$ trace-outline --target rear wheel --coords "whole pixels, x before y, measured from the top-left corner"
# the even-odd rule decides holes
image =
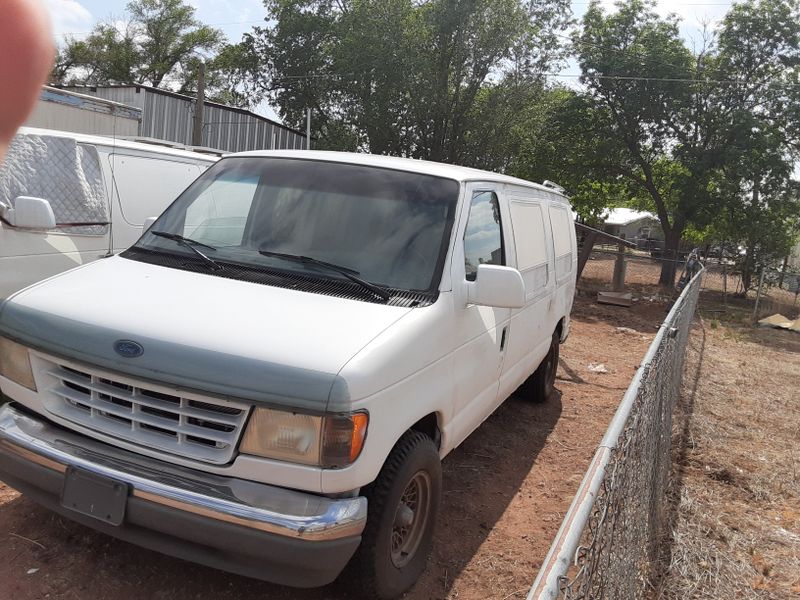
[[[421,432],[409,431],[400,440],[390,454],[379,475],[366,494],[368,499],[368,517],[361,544],[347,568],[346,577],[362,597],[388,599],[397,597],[412,587],[423,572],[432,546],[434,529],[441,493],[441,467],[437,449],[432,440]]]
[[[547,354],[542,362],[535,372],[520,386],[521,395],[530,400],[536,402],[546,402],[555,390],[555,382],[558,365],[560,345],[560,337],[556,330],[551,339],[551,344]]]

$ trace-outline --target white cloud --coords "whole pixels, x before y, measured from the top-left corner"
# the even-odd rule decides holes
[[[89,31],[93,25],[94,19],[92,15],[81,3],[76,0],[43,0],[46,8],[50,15],[53,26],[53,33],[60,38],[65,34],[70,33],[83,33]]]
[[[228,23],[263,19],[266,13],[262,0],[188,0],[188,3],[196,9],[196,16],[207,23],[223,22]]]
[[[731,3],[726,3],[722,0],[710,1],[699,1],[683,0],[679,2],[667,0],[657,0],[656,11],[659,15],[664,16],[673,13],[680,17],[684,26],[699,27],[705,22],[717,23],[730,8]],[[601,4],[607,10],[616,10],[616,0],[602,0]]]

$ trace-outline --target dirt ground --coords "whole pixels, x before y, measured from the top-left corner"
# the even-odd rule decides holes
[[[707,295],[701,303],[702,322],[696,324],[689,341],[686,372],[674,439],[673,514],[670,545],[665,562],[667,574],[654,597],[672,600],[685,599],[800,599],[800,335],[792,332],[752,327],[747,324],[752,307],[730,308],[721,313],[721,305]]]
[[[629,309],[596,305],[589,296],[579,296],[574,310],[572,333],[562,350],[556,396],[544,405],[529,404],[513,396],[444,462],[444,495],[434,550],[426,573],[406,597],[412,599],[486,599],[508,600],[525,596],[571,501],[589,461],[640,360],[666,314],[666,302],[642,299]],[[46,511],[0,483],[0,600],[113,598],[119,600],[145,598],[166,600],[268,598],[328,599],[349,597],[338,583],[316,590],[296,590],[235,576],[168,557],[104,536]],[[609,373],[589,372],[589,363],[603,364]]]

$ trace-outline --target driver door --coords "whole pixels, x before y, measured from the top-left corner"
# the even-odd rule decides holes
[[[451,271],[454,294],[455,327],[453,433],[455,445],[459,444],[493,411],[497,404],[499,382],[509,333],[510,309],[474,305],[467,302],[467,282],[475,280],[478,264],[507,265],[507,251],[511,246],[510,237],[509,217],[502,201],[503,186],[498,184],[474,183],[467,186],[465,207],[460,220],[460,238],[454,249]]]

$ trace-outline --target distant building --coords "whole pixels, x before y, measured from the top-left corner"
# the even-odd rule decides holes
[[[664,237],[660,222],[656,216],[651,213],[627,208],[614,208],[609,209],[602,228],[607,233],[634,242],[643,249],[648,249],[653,242],[664,242]]]
[[[96,135],[127,137],[139,135],[142,118],[142,109],[91,96],[45,86],[42,90],[38,101],[32,113],[25,123],[25,126]]]
[[[70,87],[65,89],[137,108],[143,112],[138,137],[170,141],[179,144],[192,145],[193,124],[195,101],[193,97],[143,85],[114,85],[110,86]],[[306,149],[306,138],[304,132],[291,128],[247,110],[206,101],[204,105],[202,146],[228,152],[269,149]]]

